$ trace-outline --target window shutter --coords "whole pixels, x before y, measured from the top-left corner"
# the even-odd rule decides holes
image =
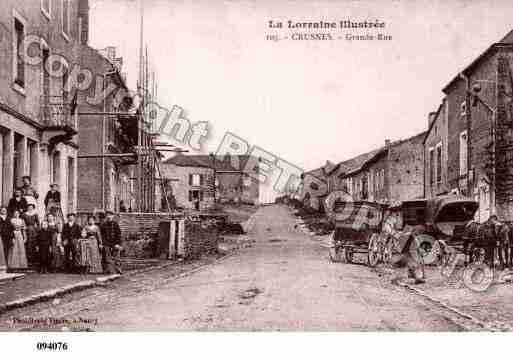
[[[202,174],[200,174],[200,186],[203,186],[204,182],[204,175]]]
[[[192,202],[192,191],[189,191],[189,202]]]
[[[189,185],[192,186],[193,182],[193,175],[191,174],[189,174]]]
[[[202,191],[200,191],[200,201],[203,201],[204,199],[204,192]]]

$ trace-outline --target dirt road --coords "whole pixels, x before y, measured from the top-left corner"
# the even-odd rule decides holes
[[[286,206],[263,206],[255,213],[255,224],[247,236],[252,245],[218,262],[204,266],[187,276],[175,278],[166,270],[152,272],[115,282],[103,288],[92,289],[63,298],[61,302],[43,303],[6,314],[0,318],[0,327],[6,329],[11,326],[13,318],[38,318],[89,319],[95,323],[90,330],[358,330],[462,330],[464,325],[459,318],[419,296],[393,284],[365,266],[328,262],[326,248],[296,227],[298,220]]]

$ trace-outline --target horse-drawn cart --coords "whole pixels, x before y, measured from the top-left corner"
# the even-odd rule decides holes
[[[460,196],[449,195],[439,197],[435,199],[425,200],[406,201],[402,203],[401,213],[402,211],[403,224],[417,239],[418,244],[424,255],[429,257],[431,263],[440,260],[447,263],[451,254],[457,251],[467,256],[476,240],[474,230],[469,224],[473,219],[478,207],[478,203],[472,199]]]
[[[377,203],[365,201],[346,201],[336,203],[331,214],[330,218],[335,224],[335,229],[332,235],[331,241],[332,245],[329,252],[330,259],[336,262],[344,259],[349,263],[353,262],[355,253],[366,254],[368,266],[374,266],[381,260],[386,262],[391,253],[390,245],[379,236],[383,217],[383,213],[386,207]]]

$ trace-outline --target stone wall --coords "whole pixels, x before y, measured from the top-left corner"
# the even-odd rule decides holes
[[[121,228],[122,234],[123,247],[125,251],[125,255],[129,257],[144,258],[156,257],[165,254],[158,247],[159,223],[174,220],[185,220],[184,242],[185,258],[196,258],[204,253],[213,253],[217,251],[217,245],[219,237],[218,228],[216,224],[223,217],[211,214],[188,216],[182,213],[171,214],[165,213],[119,213],[119,223]]]
[[[425,135],[425,131],[419,134],[410,138],[393,143],[389,150],[388,161],[388,181],[390,201],[401,201],[423,197],[424,188],[424,170],[423,155],[424,149],[423,142]]]

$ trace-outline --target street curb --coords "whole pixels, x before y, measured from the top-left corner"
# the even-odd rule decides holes
[[[454,307],[448,304],[441,300],[435,298],[431,296],[425,292],[407,283],[401,282],[397,282],[397,285],[404,287],[408,289],[418,295],[442,307],[447,310],[452,312],[466,319],[488,331],[493,332],[500,332],[506,330],[504,329],[498,328],[477,318]]]
[[[63,295],[87,289],[98,286],[103,286],[110,282],[123,277],[127,277],[155,270],[164,269],[178,263],[177,261],[173,261],[173,262],[132,271],[121,274],[116,274],[99,277],[93,280],[89,280],[83,281],[55,289],[50,290],[27,297],[14,300],[0,305],[0,315],[12,310],[17,309],[34,304],[50,300]],[[200,270],[209,265],[216,264],[234,255],[236,252],[230,252],[210,263],[203,264],[195,268],[172,277],[174,279],[181,278],[192,274]]]

